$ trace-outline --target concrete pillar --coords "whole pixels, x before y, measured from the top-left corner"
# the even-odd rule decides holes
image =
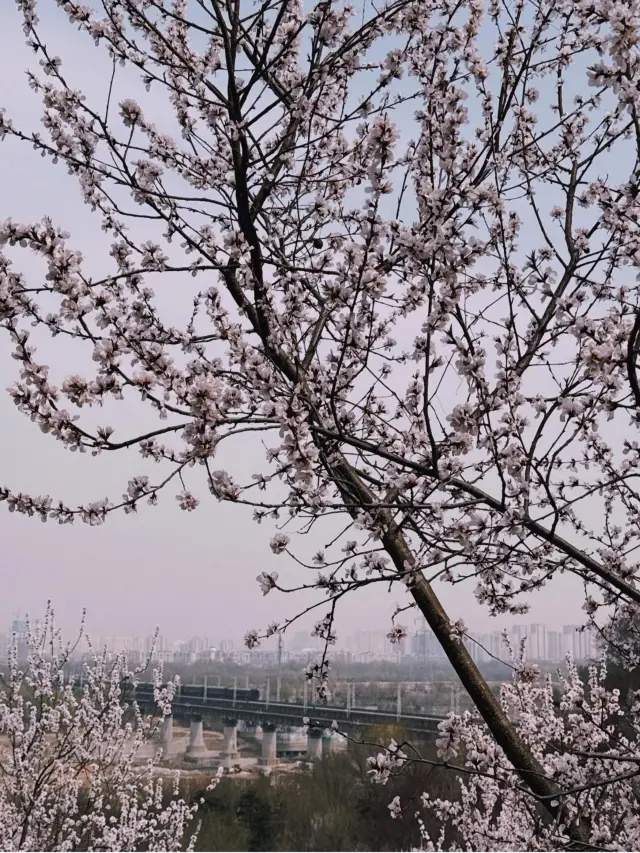
[[[233,718],[228,718],[223,721],[223,747],[221,757],[225,762],[232,762],[238,758],[237,737],[237,719]]]
[[[249,690],[249,675],[246,675],[245,678],[245,689]]]
[[[398,683],[397,688],[397,700],[396,717],[398,721],[401,717],[402,711],[402,703],[401,696],[402,692],[401,683]]]
[[[186,756],[191,756],[195,757],[204,755],[207,751],[203,735],[203,724],[201,716],[195,716],[190,723],[190,739],[186,751]]]
[[[263,731],[262,744],[262,755],[259,764],[263,766],[270,766],[277,763],[277,753],[276,749],[277,739],[277,727],[273,724],[265,723],[262,727]]]
[[[278,676],[276,686],[276,702],[280,704],[281,698],[281,684],[282,680],[280,676]]]
[[[265,707],[267,708],[269,707],[270,699],[270,680],[268,677],[266,681],[265,698]]]
[[[331,755],[335,754],[338,750],[338,746],[339,736],[332,732],[322,737],[322,747],[323,755]]]
[[[322,758],[322,737],[323,733],[321,729],[309,727],[307,735],[307,756],[310,761],[319,760]]]
[[[323,756],[336,754],[346,747],[346,739],[337,732],[332,731],[323,736]]]
[[[168,756],[171,749],[173,736],[173,715],[169,714],[164,717],[161,730],[161,740],[163,752],[166,758]]]

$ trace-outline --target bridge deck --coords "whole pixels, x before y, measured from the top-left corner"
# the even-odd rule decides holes
[[[250,722],[270,722],[290,726],[302,726],[304,717],[328,727],[335,720],[341,728],[358,728],[366,726],[377,726],[400,725],[407,731],[416,733],[437,731],[438,724],[445,718],[437,716],[400,715],[390,712],[353,708],[349,710],[344,707],[327,705],[314,706],[295,703],[269,702],[226,699],[222,698],[189,696],[182,697],[178,694],[174,698],[173,704],[174,712],[181,714],[198,714],[215,717],[221,716],[234,717]],[[143,708],[154,704],[152,689],[140,690],[140,685],[135,692],[135,699]]]

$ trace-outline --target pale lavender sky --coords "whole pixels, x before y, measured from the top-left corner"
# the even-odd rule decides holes
[[[301,574],[287,557],[274,557],[267,544],[275,528],[255,525],[247,508],[218,503],[200,488],[204,501],[195,513],[181,513],[174,499],[175,489],[167,493],[155,509],[144,506],[136,516],[113,515],[103,527],[60,526],[10,514],[0,505],[3,585],[0,600],[0,632],[17,612],[41,613],[50,597],[64,629],[72,629],[86,606],[90,631],[99,635],[145,634],[159,624],[162,633],[176,639],[203,633],[218,640],[227,636],[239,640],[246,630],[293,614],[312,599],[272,594],[264,599],[254,578],[261,570],[275,570],[293,581]],[[145,470],[136,451],[93,458],[70,453],[19,413],[4,391],[17,377],[6,333],[0,336],[0,420],[2,431],[0,482],[17,491],[51,495],[73,505],[103,497],[118,498],[126,488],[127,479]],[[48,215],[70,232],[73,246],[82,250],[94,274],[107,254],[98,221],[82,203],[75,180],[24,145],[7,138],[0,148],[0,216],[28,222]],[[35,58],[24,45],[19,14],[6,3],[0,14],[0,103],[18,126],[39,129],[40,99],[27,86],[24,70],[38,66]],[[52,3],[44,2],[39,13],[47,28],[47,42],[53,53],[61,56],[72,84],[90,95],[104,92],[110,70],[103,53],[69,25]],[[388,628],[394,605],[407,601],[401,586],[389,594],[381,587],[359,593],[343,606],[337,629],[343,635],[360,628]],[[532,612],[524,620],[565,623],[582,621],[580,584],[565,576],[532,599]],[[461,618],[478,630],[496,629],[521,619],[493,620],[473,600],[471,584],[453,589],[439,584],[438,590],[453,619]],[[75,349],[57,339],[43,348],[54,382],[81,368],[70,358]],[[234,466],[249,476],[262,456],[260,448],[243,443],[234,448]],[[144,413],[125,409],[124,402],[115,409],[124,427],[149,425]],[[191,307],[169,286],[159,297],[176,314]],[[139,97],[142,88],[136,78],[122,77],[120,96]],[[34,278],[42,269],[22,251],[17,266]],[[313,548],[323,546],[323,538],[316,538]]]

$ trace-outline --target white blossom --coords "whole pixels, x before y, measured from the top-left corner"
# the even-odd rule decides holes
[[[395,626],[387,633],[387,637],[390,643],[395,644],[399,644],[407,637],[408,633],[406,627],[402,626]]]
[[[267,595],[276,585],[278,574],[277,572],[268,573],[263,572],[255,578],[258,582],[263,595]]]
[[[532,678],[519,660],[513,681],[501,685],[501,702],[508,713],[517,715],[519,734],[553,779],[558,791],[581,792],[557,797],[556,807],[562,798],[567,820],[559,827],[549,822],[540,826],[531,792],[520,784],[517,774],[484,725],[466,714],[461,717],[452,716],[440,726],[439,753],[445,758],[452,758],[461,753],[465,755],[465,766],[472,773],[459,775],[457,784],[460,794],[451,800],[431,797],[426,791],[422,797],[423,808],[437,816],[443,826],[455,829],[467,849],[518,850],[558,850],[570,846],[569,825],[578,813],[587,820],[589,844],[596,846],[603,844],[613,849],[635,849],[639,840],[640,822],[636,819],[637,797],[636,791],[638,747],[637,738],[623,735],[619,725],[623,718],[633,729],[640,707],[623,709],[618,691],[604,689],[605,667],[591,666],[586,685],[581,679],[572,659],[568,656],[562,676],[559,706],[554,700],[554,688],[550,676]],[[444,837],[432,839],[425,832],[422,822],[423,842],[438,850],[448,849],[444,844]],[[557,743],[563,743],[564,750],[554,748]]]
[[[251,630],[245,633],[244,640],[245,646],[249,649],[255,648],[260,644],[258,632],[254,630]]]
[[[288,536],[279,533],[272,538],[270,542],[270,548],[274,554],[279,554],[284,553],[290,541]]]
[[[190,806],[178,795],[179,773],[175,774],[170,800],[163,801],[163,778],[156,773],[160,752],[149,757],[142,754],[161,721],[142,712],[130,695],[139,674],[128,668],[124,652],[110,659],[91,650],[90,661],[83,663],[81,680],[65,671],[74,644],[64,644],[49,607],[40,628],[33,628],[29,620],[26,635],[27,665],[18,660],[22,650],[15,635],[9,649],[8,668],[0,689],[0,762],[3,770],[0,791],[0,847],[4,850],[141,850],[145,849],[174,850],[192,849],[197,837],[196,804]],[[170,713],[177,682],[162,683],[161,669],[154,673],[155,699],[163,714]]]
[[[390,813],[390,818],[395,819],[402,817],[402,810],[399,796],[395,796],[388,806]]]

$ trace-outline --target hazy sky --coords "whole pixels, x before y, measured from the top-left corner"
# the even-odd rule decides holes
[[[184,513],[178,509],[171,490],[154,510],[143,505],[137,516],[113,515],[103,527],[61,526],[11,514],[0,504],[3,584],[0,600],[0,631],[17,612],[38,615],[50,598],[65,629],[75,625],[86,606],[90,631],[98,635],[145,634],[159,624],[162,633],[175,639],[201,634],[239,639],[246,630],[293,614],[312,599],[271,594],[264,599],[254,578],[262,570],[276,570],[292,579],[301,577],[287,557],[274,557],[267,544],[275,528],[252,523],[250,509],[220,503],[207,496],[196,513]],[[0,484],[32,494],[50,494],[72,505],[105,497],[120,498],[130,477],[145,471],[136,451],[95,457],[70,453],[19,413],[4,391],[17,377],[6,333],[0,337],[0,412],[2,439]],[[0,216],[28,222],[48,215],[70,232],[73,246],[82,250],[93,271],[101,270],[101,258],[108,260],[98,221],[82,203],[75,180],[30,149],[7,138],[0,149]],[[27,86],[24,69],[37,66],[37,60],[23,44],[20,15],[6,3],[0,13],[0,103],[19,126],[37,130],[41,111],[39,98]],[[51,2],[43,2],[39,15],[47,27],[47,44],[66,63],[72,84],[89,93],[104,90],[110,69],[102,53],[72,27]],[[337,625],[341,634],[360,628],[388,628],[394,605],[407,599],[401,587],[389,594],[381,588],[361,592],[344,605]],[[565,623],[582,621],[580,585],[564,576],[532,599],[532,612],[524,620]],[[494,629],[521,619],[494,622],[473,600],[472,586],[452,588],[440,586],[438,590],[453,619],[461,618],[478,630]],[[75,349],[57,340],[44,348],[55,382],[79,368],[71,359]],[[250,475],[261,450],[244,442],[235,449],[237,465]],[[171,285],[160,297],[178,313],[191,306]],[[36,277],[41,268],[22,252],[17,267]],[[138,97],[141,87],[135,80],[126,93]],[[134,424],[138,413],[126,413]],[[313,548],[325,544],[318,538]]]

